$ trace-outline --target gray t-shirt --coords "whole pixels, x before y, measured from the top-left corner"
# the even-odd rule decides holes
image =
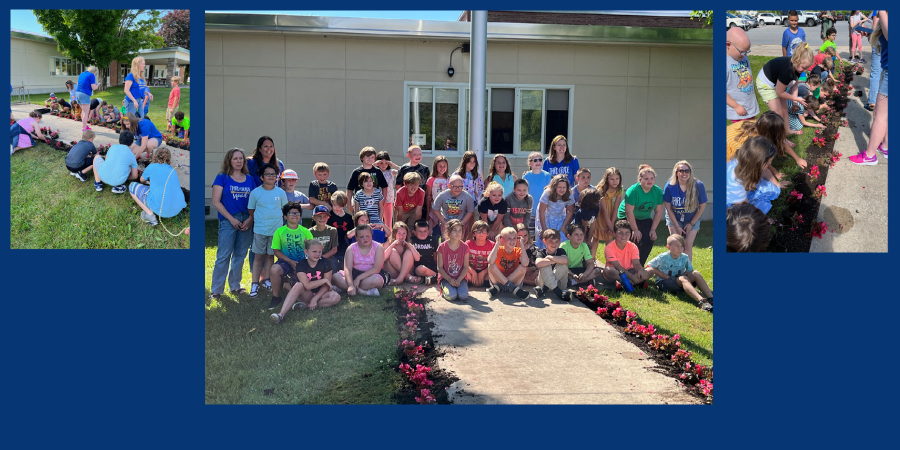
[[[505,197],[508,208],[508,213],[503,217],[504,226],[513,227],[519,223],[523,223],[527,225],[533,225],[532,218],[533,198],[529,193],[523,200],[519,200],[515,193],[514,191]]]
[[[743,116],[738,115],[732,106],[727,106],[727,119],[732,120],[737,120],[744,119],[756,116],[759,112],[759,106],[755,97],[753,77],[748,57],[745,56],[742,61],[738,61],[726,54],[726,60],[728,68],[727,87],[727,93],[740,105],[746,109],[747,114]]]
[[[450,188],[442,192],[435,198],[432,206],[434,210],[439,210],[446,220],[456,219],[461,220],[470,212],[474,212],[475,206],[474,200],[469,193],[463,190],[459,196],[453,197]]]
[[[323,248],[322,255],[326,254],[338,245],[338,237],[337,228],[330,226],[326,226],[325,230],[319,232],[315,226],[308,229],[315,239],[323,244]]]

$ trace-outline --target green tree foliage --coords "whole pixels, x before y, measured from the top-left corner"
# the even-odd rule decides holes
[[[109,65],[113,60],[130,61],[142,49],[157,48],[164,45],[163,38],[156,35],[160,20],[158,11],[150,10],[33,10],[38,22],[48,34],[57,41],[60,53],[84,64],[97,66],[100,71],[100,83],[104,84]]]
[[[159,31],[158,35],[164,39],[166,47],[174,47],[178,46],[186,49],[190,49],[190,10],[173,10],[162,17],[162,26]]]
[[[693,10],[691,13],[691,20],[697,20],[702,21],[704,27],[713,25],[713,10]]]

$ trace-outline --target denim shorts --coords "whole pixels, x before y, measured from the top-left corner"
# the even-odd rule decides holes
[[[701,219],[698,219],[692,227],[691,231],[698,230],[700,229],[700,225],[702,221]],[[675,225],[667,213],[665,215],[666,225],[670,227]],[[690,222],[678,221],[678,227],[684,228],[685,224]]]
[[[76,92],[76,98],[77,102],[81,105],[90,105],[91,103],[91,99],[89,95],[79,91],[80,92]]]
[[[882,72],[882,77],[879,85],[878,94],[888,98],[888,69],[884,69]]]

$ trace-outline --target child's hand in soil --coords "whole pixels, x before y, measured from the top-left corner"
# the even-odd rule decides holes
[[[779,186],[782,189],[787,187],[792,183],[789,181],[784,180],[786,181],[781,181],[778,183],[775,184]]]
[[[826,126],[822,124],[818,124],[814,126],[818,128],[825,129],[826,127]]]
[[[785,176],[785,174],[780,172],[777,172],[774,176],[778,181],[782,181],[782,180]]]
[[[804,169],[806,168],[808,164],[805,160],[799,158],[795,159],[795,160],[798,165],[799,166]]]

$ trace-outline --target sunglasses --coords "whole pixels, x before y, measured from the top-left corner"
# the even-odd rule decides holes
[[[679,169],[678,168],[677,173],[691,173],[691,169]]]
[[[538,158],[536,159],[531,159],[530,162],[542,162],[542,158]]]

